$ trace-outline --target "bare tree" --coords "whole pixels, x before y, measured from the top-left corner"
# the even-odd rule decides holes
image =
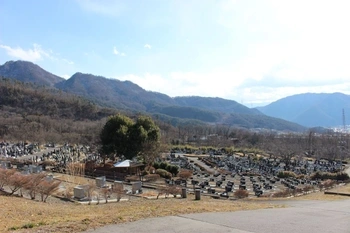
[[[160,195],[165,195],[165,199],[166,198],[170,195],[174,195],[172,196],[176,197],[176,195],[181,194],[182,189],[179,186],[175,185],[166,185],[164,186],[159,186],[157,189],[158,193],[157,198],[158,199]]]
[[[113,189],[112,187],[111,192],[116,194],[117,200],[119,202],[121,200],[122,196],[125,192],[124,193],[124,188],[122,183],[118,184],[114,184]]]
[[[97,188],[96,183],[92,181],[89,181],[88,184],[87,191],[86,189],[88,199],[89,201],[89,205],[90,205],[92,200],[93,194]]]
[[[49,181],[49,180],[44,179],[38,184],[37,189],[40,194],[41,198],[41,201],[46,202],[47,198],[51,195],[56,191],[59,189],[59,184],[60,186],[61,182],[56,180],[57,181],[53,180]]]
[[[185,169],[183,169],[176,175],[182,179],[186,179],[185,180],[189,179],[192,175],[193,174],[191,170]]]
[[[5,188],[3,187],[9,184],[10,177],[14,174],[15,174],[16,170],[12,169],[6,169],[0,168],[0,189],[1,189]]]
[[[34,174],[28,175],[24,178],[27,179],[27,180],[24,185],[23,188],[28,191],[30,198],[34,200],[35,199],[38,187],[38,186],[44,177],[46,177],[46,174],[44,173],[36,173],[38,174]]]
[[[8,186],[11,191],[9,194],[10,195],[12,195],[24,186],[27,181],[26,176],[18,172],[15,173],[9,177],[8,184]]]
[[[105,199],[105,203],[108,203],[108,198],[110,197],[111,191],[109,187],[103,187],[102,189],[101,187],[101,192],[104,199]]]

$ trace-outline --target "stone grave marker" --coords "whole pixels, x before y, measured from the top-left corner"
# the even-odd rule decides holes
[[[74,198],[78,199],[82,199],[86,197],[87,195],[87,191],[89,186],[87,185],[79,185],[75,187],[74,188]]]
[[[106,177],[104,176],[100,176],[102,177],[98,177],[95,179],[96,185],[99,189],[100,188],[104,187],[106,184]]]
[[[132,194],[140,193],[142,189],[142,183],[139,181],[135,182],[133,182],[132,185]]]

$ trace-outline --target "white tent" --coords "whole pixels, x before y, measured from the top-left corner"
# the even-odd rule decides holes
[[[123,160],[125,161],[118,162],[113,165],[115,167],[130,167],[132,162],[131,160]]]

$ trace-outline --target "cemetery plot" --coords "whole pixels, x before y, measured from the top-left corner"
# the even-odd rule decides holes
[[[240,197],[283,196],[294,195],[327,188],[335,184],[322,182],[318,172],[323,172],[335,174],[344,170],[344,166],[340,161],[318,160],[307,158],[299,159],[293,159],[287,164],[279,158],[273,158],[249,154],[245,156],[237,155],[226,155],[220,152],[209,155],[188,155],[172,153],[168,158],[169,163],[176,169],[167,171],[163,169],[154,169],[145,173],[145,165],[129,160],[114,162],[108,162],[103,165],[100,157],[87,146],[79,146],[66,144],[59,148],[53,148],[49,151],[41,151],[41,156],[31,160],[8,158],[0,161],[0,168],[4,170],[16,169],[22,175],[40,174],[47,171],[69,174],[72,178],[64,180],[59,190],[59,196],[85,202],[121,200],[129,195],[150,196],[155,198],[172,196],[177,197],[186,197],[188,193],[207,195],[216,198],[230,199]],[[1,147],[2,154],[9,148],[14,148],[18,151],[23,149],[19,143],[16,147],[6,144]],[[76,183],[75,179],[80,178],[84,180],[84,176],[91,178]],[[147,193],[148,188],[154,192]],[[178,167],[182,168],[177,175]],[[341,180],[340,176],[334,178]]]
[[[264,157],[242,156],[238,155],[230,156],[217,156],[209,155],[205,157],[187,156],[183,154],[178,154],[169,158],[170,162],[174,162],[178,164],[183,168],[193,171],[193,175],[190,179],[189,185],[187,180],[181,180],[176,183],[187,186],[191,190],[200,189],[203,194],[214,195],[218,197],[229,198],[234,197],[234,193],[238,190],[246,190],[249,196],[277,196],[282,194],[286,196],[309,192],[313,190],[322,190],[324,184],[319,180],[311,176],[317,171],[326,172],[339,172],[343,171],[344,167],[341,162],[335,161],[318,160],[304,159],[300,161],[294,161],[287,172],[287,166],[280,159],[271,159]]]

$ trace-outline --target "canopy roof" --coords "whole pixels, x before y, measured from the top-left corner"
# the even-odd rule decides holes
[[[136,163],[131,160],[123,160],[125,161],[121,161],[114,164],[112,165],[116,168],[127,167],[139,167],[144,165],[141,163],[137,163],[136,161]]]
[[[132,163],[132,161],[130,160],[123,160],[125,161],[121,161],[114,164],[114,167],[130,167]]]

